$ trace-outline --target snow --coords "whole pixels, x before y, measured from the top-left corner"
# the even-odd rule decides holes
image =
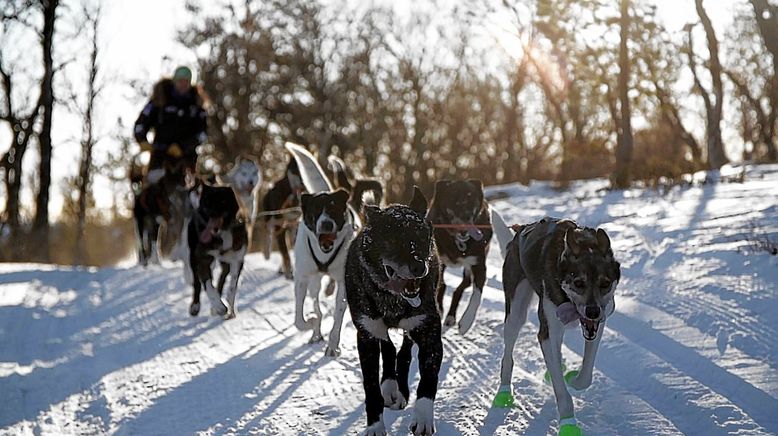
[[[191,318],[187,313],[191,290],[184,284],[180,266],[79,269],[31,264],[0,264],[0,434],[332,434],[355,434],[365,429],[363,394],[353,325],[347,314],[339,359],[323,357],[324,344],[307,344],[309,335],[294,328],[293,284],[277,274],[280,258],[249,255],[237,296],[238,318],[228,321],[206,316]],[[577,182],[567,191],[556,191],[547,183],[490,187],[487,194],[508,196],[491,202],[509,224],[529,222],[547,215],[576,219],[580,224],[607,229],[622,270],[614,315],[608,320],[591,388],[574,394],[577,420],[587,434],[769,434],[778,432],[778,261],[749,241],[760,235],[778,235],[778,165],[749,168],[745,183],[709,183],[673,188],[664,193],[650,190],[605,191],[605,180]],[[536,339],[537,317],[532,312],[516,346],[513,386],[517,404],[510,410],[490,408],[499,384],[503,310],[499,249],[492,247],[483,301],[472,329],[463,337],[453,328],[444,333],[444,363],[434,412],[438,434],[555,434],[558,425],[553,393],[542,381],[544,366]],[[413,418],[418,375],[414,364],[410,398],[404,411],[385,409],[383,419],[389,434],[405,434]],[[569,368],[580,363],[583,341],[577,330],[569,330],[563,352]],[[325,332],[331,327],[334,302],[325,296]],[[725,177],[724,171],[699,177],[697,181]],[[447,284],[457,284],[457,274],[447,274]]]

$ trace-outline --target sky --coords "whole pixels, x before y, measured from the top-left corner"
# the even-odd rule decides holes
[[[98,163],[109,150],[118,150],[118,143],[108,135],[116,131],[117,121],[120,117],[129,130],[145,101],[126,86],[127,79],[138,80],[150,91],[152,84],[163,75],[170,75],[178,64],[192,65],[196,59],[193,51],[175,42],[176,30],[185,25],[190,16],[184,8],[185,0],[134,0],[104,2],[104,18],[100,31],[105,88],[97,121],[98,131],[103,137],[95,149],[95,158]],[[54,146],[50,211],[53,217],[57,217],[63,201],[61,184],[64,179],[75,174],[78,168],[79,148],[77,142],[82,122],[76,117],[61,109],[56,115],[52,134]],[[671,31],[678,31],[687,23],[697,19],[693,0],[654,0],[660,15]],[[718,0],[706,0],[705,5],[719,35],[723,35],[731,20],[730,1]],[[107,179],[96,178],[94,191],[98,207],[108,208],[114,199]],[[0,126],[0,153],[7,149],[10,136],[6,124]],[[36,150],[30,150],[25,160],[28,175],[37,164]],[[33,194],[26,189],[22,197],[23,205],[32,205]],[[696,125],[695,131],[702,132],[700,120],[691,119]],[[33,40],[29,50],[40,50]]]

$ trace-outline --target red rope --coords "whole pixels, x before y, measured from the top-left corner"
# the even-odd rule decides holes
[[[491,229],[493,227],[488,224],[433,224],[433,228],[454,229],[468,229],[472,227],[479,228],[487,229]]]

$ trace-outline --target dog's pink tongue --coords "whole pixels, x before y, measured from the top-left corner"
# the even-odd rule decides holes
[[[407,283],[407,280],[399,278],[392,278],[394,279],[390,279],[387,283],[388,288],[398,293],[401,293],[404,289]]]
[[[471,224],[467,226],[467,230],[470,237],[475,240],[479,241],[483,239],[483,234],[475,225]]]
[[[217,219],[211,218],[208,222],[205,229],[201,232],[199,236],[200,242],[205,244],[210,243],[214,234],[214,230],[220,227],[221,219]]]
[[[556,314],[559,320],[565,325],[577,320],[580,318],[575,306],[573,303],[568,301],[564,303],[557,307]]]

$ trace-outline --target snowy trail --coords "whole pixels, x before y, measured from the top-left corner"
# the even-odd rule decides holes
[[[324,358],[322,344],[308,344],[310,332],[298,333],[291,322],[294,310],[291,283],[276,274],[279,259],[250,255],[240,284],[237,319],[226,322],[205,316],[190,318],[186,312],[190,296],[179,267],[76,269],[36,265],[0,264],[0,434],[326,434],[357,434],[364,427],[363,395],[353,327],[347,314],[339,359]],[[624,274],[618,290],[616,314],[609,320],[596,365],[594,385],[585,392],[574,393],[578,420],[589,434],[775,434],[778,430],[778,265],[774,256],[749,251],[744,239],[756,225],[760,232],[778,234],[778,166],[753,168],[745,184],[718,184],[674,189],[664,195],[642,190],[606,192],[602,181],[581,182],[560,193],[543,184],[489,188],[509,196],[492,202],[509,223],[531,221],[547,215],[572,217],[583,224],[604,227],[610,235]],[[444,358],[436,414],[439,434],[556,434],[556,411],[551,389],[542,382],[544,364],[536,340],[537,316],[532,312],[516,346],[514,384],[517,406],[509,410],[490,408],[497,385],[502,342],[503,297],[499,281],[501,260],[493,246],[482,307],[471,331],[464,338],[454,329],[444,332]],[[580,363],[583,341],[575,329],[566,336],[565,358],[570,368]],[[385,411],[385,420],[391,434],[405,434],[412,411]],[[331,326],[332,299],[325,298],[324,332]],[[445,275],[449,287],[458,283],[458,274]],[[418,379],[413,366],[412,393]]]

